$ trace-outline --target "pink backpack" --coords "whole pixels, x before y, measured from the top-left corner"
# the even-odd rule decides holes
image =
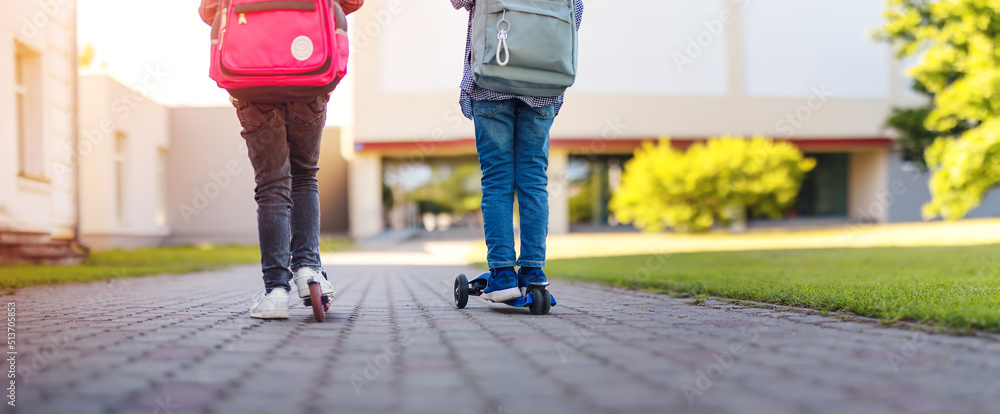
[[[237,99],[257,102],[272,103],[308,100],[331,92],[346,74],[349,51],[345,15],[337,0],[221,0],[220,9],[213,24],[210,77]]]

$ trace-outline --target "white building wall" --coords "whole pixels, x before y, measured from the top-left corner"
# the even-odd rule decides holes
[[[171,228],[168,244],[195,244],[204,243],[227,244],[257,244],[256,204],[254,200],[254,172],[247,155],[247,147],[240,134],[241,127],[233,106],[220,107],[193,107],[171,108],[170,113],[171,150],[168,155],[168,196],[167,215]]]
[[[861,0],[830,2],[815,0],[777,0],[733,1],[633,0],[626,6],[613,2],[586,2],[580,37],[580,66],[577,84],[567,92],[566,104],[551,133],[554,139],[646,139],[669,135],[678,138],[702,138],[724,134],[760,134],[781,138],[870,138],[883,136],[883,123],[893,105],[920,102],[904,90],[908,82],[888,45],[874,41],[870,32],[879,26],[884,3]],[[465,37],[467,13],[454,10],[448,2],[428,0],[369,0],[355,18],[353,55],[358,93],[355,123],[357,142],[448,140],[472,138],[472,122],[452,123],[450,117],[457,100]],[[808,104],[818,90],[824,95],[820,106],[814,103],[807,120],[790,129],[778,122]],[[608,138],[601,135],[607,121],[616,119],[628,127]],[[385,114],[392,114],[393,122],[385,122]]]
[[[745,11],[742,32],[744,51],[745,91],[748,96],[772,97],[776,96],[801,97],[814,87],[825,86],[841,98],[876,98],[885,99],[890,97],[890,64],[892,57],[888,43],[876,43],[869,34],[881,24],[885,2],[866,0],[843,0],[834,2],[814,0],[760,0],[749,3]]]
[[[81,230],[86,244],[93,248],[130,248],[160,244],[170,231],[164,216],[158,214],[166,210],[167,202],[161,192],[165,183],[161,183],[160,169],[166,167],[160,151],[169,152],[169,113],[168,108],[127,87],[120,82],[102,73],[88,73],[80,77],[81,190]],[[119,189],[116,158],[118,150],[116,141],[119,134],[124,137],[122,183]],[[122,203],[119,210],[118,195],[120,191]]]
[[[4,2],[3,12],[0,18],[0,30],[8,35],[0,41],[0,139],[0,205],[0,231],[48,233],[54,239],[74,239],[77,219],[73,165],[75,98],[76,75],[75,40],[76,15],[70,1],[49,0],[40,2],[18,1]],[[40,128],[33,138],[42,140],[43,167],[39,176],[29,178],[19,176],[18,156],[19,152],[15,112],[15,41],[21,43],[40,56],[39,87],[30,98],[40,100],[39,122]]]

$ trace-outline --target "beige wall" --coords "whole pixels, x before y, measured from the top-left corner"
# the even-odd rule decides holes
[[[0,40],[0,231],[17,231],[46,233],[57,239],[74,239],[77,220],[73,151],[75,139],[74,117],[76,110],[74,95],[76,80],[75,38],[76,22],[75,9],[67,6],[68,1],[53,0],[44,2],[25,1],[5,2],[0,19],[0,31],[8,34]],[[32,139],[42,140],[42,172],[40,177],[28,178],[19,176],[14,86],[15,82],[14,60],[15,41],[20,42],[39,55],[38,91],[28,99],[38,101],[41,111],[37,112],[39,129],[31,135]]]
[[[161,169],[166,168],[160,152],[170,153],[168,117],[169,108],[138,93],[105,74],[86,71],[80,75],[80,98],[81,230],[85,244],[94,249],[125,248],[159,245],[170,232],[165,216],[167,201],[164,197]],[[122,161],[122,183],[118,181],[118,160]],[[125,142],[120,155],[117,140],[120,135]],[[119,206],[119,192],[122,200]]]
[[[179,107],[170,109],[170,129],[171,145],[168,157],[168,218],[171,232],[167,242],[171,244],[257,244],[257,227],[256,204],[254,200],[254,172],[248,157],[246,144],[240,134],[241,129],[234,107]],[[343,234],[348,231],[347,162],[343,154],[341,128],[329,127],[324,130],[320,164],[319,179],[322,214],[322,232],[329,234]]]
[[[646,17],[622,18],[615,3],[587,4],[581,36],[580,76],[567,95],[566,104],[552,131],[553,139],[646,139],[667,135],[679,138],[701,138],[723,134],[760,134],[780,138],[870,138],[883,136],[882,125],[893,104],[915,103],[913,95],[906,93],[901,68],[886,45],[873,42],[860,27],[877,26],[882,6],[834,3],[802,5],[784,0],[768,3],[749,2],[747,10],[737,10],[740,3],[717,0],[693,3],[679,0],[637,0],[628,10],[669,10],[672,27],[638,24]],[[472,124],[455,111],[463,50],[466,13],[453,10],[449,2],[370,0],[357,16],[353,29],[364,42],[353,50],[356,88],[355,135],[357,142],[446,140],[472,137]],[[682,71],[675,68],[673,55],[686,53],[687,40],[707,30],[704,22],[718,19],[726,8],[736,16],[694,61]],[[851,24],[824,33],[806,30],[788,42],[768,43],[771,30],[800,31],[803,27],[826,26],[830,15],[855,16]],[[427,21],[440,22],[424,36],[407,35]],[[608,122],[625,126],[607,134]],[[795,122],[781,121],[791,115]]]
[[[885,223],[889,221],[890,217],[891,198],[889,185],[890,163],[889,150],[878,150],[851,153],[848,164],[848,216],[853,220],[862,222]],[[913,206],[919,210],[919,205]]]
[[[317,175],[319,183],[321,211],[321,233],[326,234],[335,234],[340,235],[347,234],[349,229],[348,212],[348,163],[342,151],[342,130],[337,127],[327,127],[323,133],[320,161],[320,169]]]
[[[564,149],[550,149],[548,171],[549,179],[548,188],[550,209],[549,210],[549,234],[556,235],[569,233],[570,229],[569,203],[570,195],[569,183],[566,176],[569,159],[569,153]]]
[[[382,193],[382,158],[377,154],[357,154],[352,158],[349,169],[348,195],[349,207],[350,236],[356,239],[363,239],[375,236],[384,229]]]
[[[219,244],[244,244],[257,242],[256,209],[254,198],[254,173],[247,154],[246,145],[240,134],[241,129],[233,106],[223,107],[193,107],[171,108],[169,118],[171,148],[168,157],[168,199],[167,210],[171,231],[168,244],[183,244],[214,243]]]

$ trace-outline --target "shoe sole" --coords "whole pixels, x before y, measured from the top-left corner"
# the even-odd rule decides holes
[[[304,299],[305,298],[310,297],[310,293],[308,283],[306,283],[304,288],[300,287],[298,281],[294,281],[297,288],[299,297]],[[330,295],[332,296],[335,292],[335,290],[331,288],[329,291],[322,291],[323,295]]]
[[[523,296],[521,293],[521,289],[517,287],[513,287],[488,293],[484,293],[482,296],[483,299],[495,302],[504,302],[512,300],[517,299]]]
[[[272,310],[274,311],[252,312],[250,314],[251,318],[262,319],[289,319],[289,311],[284,311]]]
[[[528,287],[526,286],[519,286],[520,291],[522,296],[526,296],[527,294]],[[545,284],[534,283],[533,281],[532,285],[541,286],[548,286],[548,282],[541,282]]]

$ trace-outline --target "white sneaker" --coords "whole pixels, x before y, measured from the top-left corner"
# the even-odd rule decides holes
[[[249,311],[252,318],[265,319],[289,319],[289,296],[287,291],[282,288],[275,288],[270,293],[265,295],[266,290],[263,290],[254,297],[254,304]]]
[[[309,281],[314,278],[319,281],[321,288],[322,294],[331,296],[335,293],[333,285],[319,272],[311,268],[305,267],[297,271],[294,277],[294,281],[300,298],[306,298],[310,296],[309,287]]]

